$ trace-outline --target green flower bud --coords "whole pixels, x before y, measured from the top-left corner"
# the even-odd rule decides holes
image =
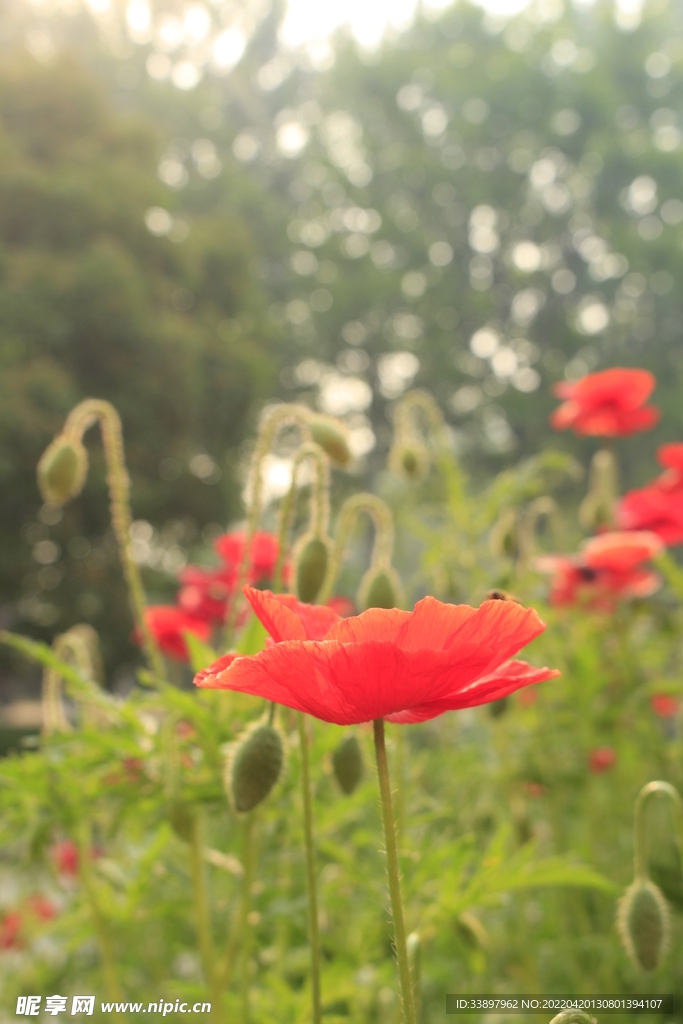
[[[472,948],[481,948],[485,949],[488,945],[488,934],[486,929],[479,919],[472,913],[468,911],[463,911],[457,917],[455,923],[456,930],[465,943]]]
[[[328,568],[330,542],[327,537],[306,534],[297,545],[294,557],[295,565],[296,594],[299,600],[305,603],[314,603],[317,596],[321,589]]]
[[[395,442],[390,451],[388,459],[389,468],[394,475],[411,482],[416,482],[426,477],[431,463],[430,454],[424,445],[416,438],[409,441],[401,443]]]
[[[505,509],[491,530],[490,539],[490,545],[492,553],[497,556],[516,557],[519,553],[519,526],[516,512],[511,509]]]
[[[509,702],[509,697],[505,696],[488,704],[489,713],[492,718],[496,719],[502,716],[507,710]]]
[[[624,946],[633,963],[643,971],[656,970],[668,944],[670,928],[668,906],[660,889],[648,879],[638,878],[633,882],[619,902],[617,925]]]
[[[333,419],[322,416],[316,416],[307,421],[313,441],[321,447],[332,461],[341,466],[345,466],[351,461],[351,452],[341,423]]]
[[[400,605],[402,587],[399,578],[393,569],[389,567],[377,568],[370,567],[362,579],[358,594],[358,606],[364,610],[371,608],[396,608]]]
[[[60,435],[49,445],[38,462],[37,473],[39,489],[45,502],[55,505],[62,505],[78,495],[83,487],[88,465],[87,452],[79,441]]]
[[[174,800],[171,804],[169,810],[169,818],[172,826],[177,835],[185,842],[191,842],[195,821],[195,814],[189,805],[180,800]]]
[[[247,812],[252,810],[266,798],[280,777],[284,762],[284,746],[281,733],[276,727],[260,722],[246,729],[235,745],[226,766],[225,782],[230,801],[236,812]]]
[[[362,754],[359,742],[355,734],[351,733],[342,741],[333,753],[333,767],[335,776],[341,788],[345,794],[349,795],[355,790],[363,775],[364,769]]]

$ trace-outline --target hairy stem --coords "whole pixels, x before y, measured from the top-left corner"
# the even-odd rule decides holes
[[[390,893],[394,926],[394,938],[399,970],[404,1015],[406,1024],[416,1024],[416,1017],[401,893],[399,861],[385,742],[384,720],[380,718],[373,722],[376,758],[380,791]]]
[[[321,1024],[320,956],[316,868],[313,832],[313,817],[307,730],[304,713],[297,711],[297,725],[300,742],[302,773],[302,787],[304,811],[304,827],[309,911],[309,937],[311,949],[313,1024]]]
[[[216,973],[208,896],[207,892],[200,818],[195,816],[192,823],[190,850],[190,858],[194,908],[198,938],[204,973],[211,996],[211,1019],[214,1024],[222,1024],[222,988]]]
[[[78,840],[80,873],[94,928],[101,959],[108,1001],[122,1002],[122,992],[119,981],[115,957],[112,948],[108,927],[100,907],[92,872],[91,845],[90,827],[84,826],[79,831]],[[122,1013],[115,1013],[115,1019],[121,1024],[127,1019]]]
[[[64,430],[65,435],[72,434],[80,440],[83,434],[94,422],[98,422],[100,426],[107,470],[107,483],[109,490],[112,523],[118,546],[134,620],[142,638],[144,649],[151,672],[160,678],[165,678],[165,668],[163,658],[145,619],[146,599],[139,569],[131,554],[130,545],[130,530],[132,522],[130,503],[130,481],[126,467],[121,422],[116,409],[106,401],[90,399],[83,402],[72,411],[67,419]]]

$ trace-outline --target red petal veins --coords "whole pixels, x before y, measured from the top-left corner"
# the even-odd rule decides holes
[[[392,643],[396,642],[400,629],[410,618],[413,613],[397,609],[389,609],[371,608],[356,616],[339,621],[326,635],[325,640],[337,640],[342,643],[387,642]]]
[[[210,666],[200,671],[194,678],[194,684],[199,687],[204,688],[222,688],[218,680],[222,672],[226,669],[240,656],[236,653],[229,653],[220,658]]]
[[[287,606],[283,601],[278,601],[270,591],[260,591],[245,585],[243,592],[252,606],[255,613],[272,638],[277,642],[288,640],[306,640],[306,633],[303,623],[295,610]]]
[[[561,672],[546,667],[536,668],[523,661],[508,661],[489,674],[481,677],[469,686],[439,700],[430,702],[387,717],[390,722],[409,724],[428,720],[450,710],[456,710],[488,703],[508,695],[516,690],[532,684],[540,683],[559,676]]]
[[[450,637],[447,645],[449,649],[454,649],[469,642],[484,644],[492,648],[494,652],[494,662],[491,667],[501,664],[543,632],[546,626],[534,609],[524,607],[516,602],[504,602],[496,600],[490,600],[482,603],[473,615],[467,617],[457,631]]]
[[[449,646],[452,639],[467,620],[478,613],[476,609],[466,604],[444,604],[429,595],[417,603],[414,610],[401,626],[396,637],[396,643],[404,650],[417,650],[429,648],[435,650],[443,650]]]
[[[268,591],[260,591],[245,585],[243,592],[251,604],[257,616],[276,642],[301,639],[322,640],[332,627],[341,620],[339,615],[329,607],[306,604],[298,601],[294,595],[287,594],[275,595]]]
[[[483,672],[495,653],[489,647],[464,643],[457,651],[438,652],[424,651],[407,652],[390,643],[377,641],[359,644],[342,644],[336,641],[310,642],[293,641],[277,644],[253,657],[238,658],[222,671],[213,672],[211,686],[252,694],[305,712],[325,721],[343,725],[365,722],[392,714],[409,707],[429,702],[470,684]]]

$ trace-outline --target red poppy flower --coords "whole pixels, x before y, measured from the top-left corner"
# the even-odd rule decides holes
[[[643,532],[621,532],[604,533],[585,542],[580,553],[576,555],[551,555],[538,557],[535,564],[537,571],[553,574],[550,598],[551,604],[558,606],[576,604],[583,604],[589,607],[609,611],[613,609],[616,599],[648,596],[657,590],[661,582],[659,576],[641,565],[662,551],[664,543],[653,533]]]
[[[189,615],[181,609],[171,606],[160,605],[147,608],[145,612],[145,620],[159,647],[164,653],[177,660],[189,661],[189,654],[185,638],[183,634],[188,632],[194,634],[203,642],[207,642],[211,634],[211,625],[204,620]],[[137,629],[133,638],[139,643],[141,638]]]
[[[326,602],[327,606],[337,613],[339,617],[346,618],[356,614],[356,608],[354,602],[348,598],[339,595],[332,597]]]
[[[31,914],[36,918],[42,921],[52,920],[56,916],[57,910],[53,903],[39,895],[34,895],[27,898],[26,905]]]
[[[599,436],[623,436],[651,428],[658,422],[660,414],[656,407],[644,405],[654,389],[656,381],[653,375],[647,371],[639,369],[614,368],[585,376],[576,382],[562,382],[555,386],[554,393],[565,401],[551,416],[551,425],[558,430],[572,428],[577,434]]]
[[[78,846],[71,840],[66,839],[55,843],[51,851],[52,857],[58,874],[64,877],[74,877],[78,875],[79,871],[79,853]]]
[[[313,607],[245,587],[245,592],[260,619],[277,642],[253,657],[228,656],[195,677],[197,686],[242,691],[300,710],[320,719],[345,726],[383,718],[400,723],[421,722],[448,711],[495,701],[522,687],[558,676],[559,672],[507,659],[546,629],[536,612],[513,602],[485,601],[478,610],[465,605],[446,605],[429,596],[418,603],[412,613],[396,609],[370,609],[355,617],[334,621],[331,609]],[[332,623],[320,639],[306,639],[321,634],[327,622]]]
[[[279,549],[278,539],[275,535],[265,532],[256,532],[252,538],[247,575],[249,583],[254,584],[264,580],[272,579],[277,561]],[[213,545],[215,551],[223,561],[227,569],[233,572],[232,587],[237,585],[237,570],[243,555],[246,538],[246,533],[242,531],[235,531],[218,536]]]
[[[5,950],[19,947],[21,944],[21,933],[24,922],[23,915],[18,911],[14,911],[6,914],[0,922],[0,948]]]
[[[679,705],[677,698],[668,694],[656,694],[651,697],[650,702],[652,710],[658,717],[665,718],[673,718],[677,716]]]
[[[620,528],[627,530],[649,530],[657,534],[666,545],[675,545],[683,543],[683,444],[674,443],[662,446],[658,449],[657,456],[659,462],[666,470],[659,477],[643,488],[627,492],[618,504],[617,518]]]
[[[616,752],[611,747],[602,747],[592,750],[589,756],[589,770],[594,774],[601,774],[611,769],[615,764],[617,760]]]
[[[224,621],[228,602],[236,584],[236,573],[234,568],[205,569],[198,566],[189,565],[178,574],[181,586],[176,598],[178,606],[189,615],[211,622],[220,623]]]

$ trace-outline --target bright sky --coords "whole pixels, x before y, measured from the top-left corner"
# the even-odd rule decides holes
[[[286,45],[293,46],[325,37],[342,25],[348,25],[360,44],[369,47],[377,45],[387,28],[402,29],[409,25],[415,14],[420,0],[326,0],[322,3],[318,0],[289,0],[288,11],[281,33],[282,40]],[[516,14],[527,5],[528,0],[478,0],[479,5],[498,14]],[[422,8],[428,17],[431,12],[436,18],[440,12],[453,5],[453,0],[422,0]]]

